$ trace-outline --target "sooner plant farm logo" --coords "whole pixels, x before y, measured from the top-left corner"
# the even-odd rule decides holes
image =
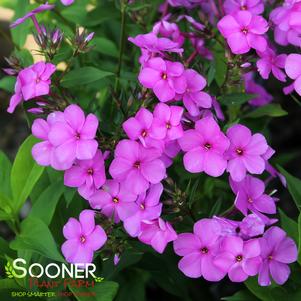
[[[28,287],[31,289],[35,288],[42,289],[60,289],[65,290],[68,288],[93,288],[96,284],[104,281],[104,277],[99,277],[95,275],[96,267],[93,263],[83,264],[63,264],[50,263],[44,266],[39,263],[31,263],[29,266],[24,258],[17,258],[11,262],[7,262],[5,266],[5,272],[7,277],[11,279],[18,279],[28,277]],[[17,292],[12,292],[12,296],[25,296],[22,293],[27,295],[31,292],[22,292],[18,295]],[[68,292],[51,292],[57,296],[66,296],[63,294]]]

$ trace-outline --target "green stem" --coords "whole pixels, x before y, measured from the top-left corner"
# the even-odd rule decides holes
[[[118,88],[119,84],[121,70],[122,66],[122,62],[124,50],[125,42],[125,37],[126,11],[126,2],[125,0],[121,0],[121,27],[120,44],[119,42],[120,48],[118,65],[116,73],[116,77],[114,91],[116,92]]]

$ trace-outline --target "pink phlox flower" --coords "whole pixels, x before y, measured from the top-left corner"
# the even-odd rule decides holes
[[[290,274],[290,269],[288,264],[297,261],[298,251],[296,245],[293,239],[289,238],[283,230],[275,226],[268,229],[260,240],[261,256],[263,260],[259,270],[258,283],[262,286],[267,286],[271,284],[270,275],[278,285],[284,284],[287,280]]]
[[[13,113],[17,105],[21,103],[23,99],[27,101],[36,97],[49,94],[50,87],[51,81],[51,75],[55,72],[56,68],[54,64],[42,62],[38,62],[20,71],[17,77],[15,88],[15,94],[11,97],[9,108],[6,110],[10,113]]]
[[[94,211],[90,210],[85,210],[81,212],[79,217],[79,221],[74,218],[69,218],[68,222],[64,225],[63,231],[64,237],[67,239],[64,243],[61,248],[64,256],[69,263],[79,263],[83,264],[92,262],[94,252],[101,248],[105,243],[107,239],[107,235],[101,226],[95,224],[95,215]]]
[[[121,140],[117,145],[115,151],[115,157],[110,166],[109,171],[112,177],[117,180],[124,182],[131,192],[138,195],[144,192],[149,188],[150,184],[157,184],[166,176],[166,169],[164,163],[158,158],[161,156],[161,152],[157,149],[153,148],[146,148],[138,142],[129,140]]]
[[[136,201],[136,211],[130,216],[124,220],[124,227],[129,234],[133,237],[137,237],[141,231],[141,225],[142,221],[151,221],[156,219],[160,217],[162,210],[162,203],[160,203],[160,198],[163,191],[163,185],[160,183],[150,186],[147,192],[145,192],[139,195]]]
[[[101,151],[99,149],[93,158],[88,160],[76,160],[73,166],[69,169],[65,171],[64,178],[64,184],[69,187],[78,187],[78,191],[81,196],[86,199],[89,199],[90,196],[105,183],[106,180],[104,159]]]
[[[248,11],[253,14],[256,15],[262,14],[264,11],[264,4],[262,0],[225,0],[223,5],[225,10],[226,14],[231,14],[235,13],[239,11]]]
[[[230,141],[230,146],[226,154],[228,161],[227,171],[230,173],[231,177],[234,181],[241,181],[245,178],[247,171],[252,174],[262,174],[265,169],[265,161],[263,157],[268,149],[269,147],[265,138],[262,134],[257,133],[253,135],[250,130],[245,126],[237,124],[227,130],[227,136]]]
[[[290,54],[289,56],[288,54],[285,64],[285,71],[286,73],[289,77],[290,78],[294,80],[293,86],[296,92],[300,95],[301,95],[301,55],[299,54]]]
[[[248,11],[240,11],[232,15],[227,15],[220,20],[217,25],[219,30],[226,40],[231,50],[235,54],[243,54],[249,52],[251,48],[255,49],[262,52],[266,50],[267,44],[266,38],[263,36],[268,30],[268,24],[266,20],[261,16],[253,15]]]

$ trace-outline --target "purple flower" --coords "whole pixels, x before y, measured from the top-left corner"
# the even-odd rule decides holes
[[[156,54],[163,55],[165,51],[166,52],[169,52],[182,53],[184,49],[180,48],[178,42],[174,42],[171,40],[167,38],[163,38],[157,37],[153,32],[145,34],[141,34],[135,37],[136,38],[130,37],[128,40],[140,48],[142,52],[142,56],[140,57],[139,61],[143,66],[151,58]]]
[[[140,108],[138,112],[136,113],[135,117],[130,118],[123,123],[123,128],[128,137],[132,140],[140,140],[143,146],[148,148],[153,147],[163,150],[164,146],[164,142],[156,139],[157,137],[153,135],[151,128],[153,123],[153,114],[148,110],[144,108]]]
[[[176,106],[169,106],[163,103],[158,103],[155,108],[153,115],[154,117],[151,129],[151,134],[154,138],[159,139],[166,139],[166,141],[176,140],[183,136],[183,129],[181,123],[182,116],[184,111],[182,107]]]
[[[31,11],[21,18],[17,19],[15,22],[10,25],[10,28],[14,28],[19,25],[21,24],[28,19],[31,18],[39,34],[40,32],[41,34],[41,30],[38,23],[36,18],[35,15],[41,12],[53,9],[56,6],[54,5],[48,4],[48,2],[44,3],[46,4],[43,4]]]
[[[268,148],[267,142],[264,136],[258,133],[253,135],[249,129],[243,125],[237,124],[228,129],[227,136],[230,141],[230,146],[228,150],[226,155],[229,160],[227,170],[230,174],[232,179],[235,181],[242,181],[245,177],[247,171],[252,174],[260,174],[264,172],[265,168],[265,161],[263,156],[266,152]]]
[[[15,86],[15,94],[11,97],[9,108],[6,110],[10,113],[13,113],[17,105],[22,102],[23,98],[26,101],[33,98],[44,95],[48,95],[49,93],[51,81],[50,79],[52,74],[54,73],[56,69],[55,65],[48,63],[43,62],[39,62],[24,69],[19,72]]]
[[[73,166],[69,169],[65,171],[64,178],[64,184],[69,187],[78,187],[78,191],[81,196],[86,199],[89,199],[90,196],[105,183],[106,179],[105,170],[104,159],[102,154],[100,150],[98,150],[93,158],[88,160],[76,160]]]
[[[156,35],[160,35],[165,38],[169,38],[174,42],[178,44],[178,47],[181,47],[183,44],[185,39],[176,23],[171,23],[165,20],[161,20],[154,25],[153,28],[152,32]]]
[[[197,278],[202,276],[209,281],[219,281],[225,276],[226,272],[218,268],[214,263],[214,258],[219,252],[220,237],[221,227],[217,221],[209,219],[202,219],[194,224],[193,233],[185,233],[179,234],[177,239],[174,242],[174,250],[177,255],[183,256],[178,265],[179,269],[187,276],[193,278]]]
[[[163,162],[159,159],[161,152],[154,148],[144,148],[142,145],[135,141],[125,140],[121,140],[116,147],[115,152],[115,157],[110,166],[109,171],[112,177],[117,180],[124,182],[131,192],[138,195],[144,192],[149,188],[150,184],[158,184],[165,176],[166,170]]]
[[[136,204],[134,203],[138,196],[132,193],[127,189],[125,185],[114,180],[107,180],[107,181],[100,190],[96,191],[89,199],[89,202],[92,208],[100,210],[105,215],[110,218],[114,218],[115,222],[123,221],[130,216],[132,216],[136,211]]]
[[[141,226],[141,232],[138,238],[141,241],[146,244],[150,245],[159,253],[163,253],[168,243],[175,240],[177,238],[177,234],[169,223],[165,221],[160,218],[157,219],[152,221],[144,221]]]
[[[95,251],[101,248],[105,243],[107,239],[106,233],[101,226],[95,224],[94,215],[94,211],[90,210],[85,210],[81,212],[79,217],[79,221],[73,218],[69,218],[68,222],[64,225],[63,232],[64,236],[67,240],[62,246],[62,252],[64,256],[69,263],[91,263],[93,259],[93,255]]]
[[[148,61],[146,66],[141,69],[139,76],[139,80],[142,85],[147,88],[153,89],[154,94],[156,95],[161,102],[166,102],[174,99],[177,94],[183,94],[186,89],[186,81],[184,77],[183,78],[184,67],[181,63],[177,62],[166,61],[161,58],[153,58]]]
[[[34,145],[32,149],[32,155],[35,160],[39,165],[44,166],[51,166],[57,170],[64,170],[69,168],[70,166],[67,165],[58,161],[55,155],[55,147],[50,142],[48,138],[49,133],[52,125],[59,121],[64,121],[64,114],[61,112],[54,112],[49,114],[46,121],[40,118],[34,121],[32,127],[32,134],[37,138],[43,141]]]
[[[240,182],[235,182],[230,180],[231,187],[233,191],[236,195],[235,206],[245,215],[247,215],[249,210],[256,214],[259,212],[270,214],[276,214],[276,207],[274,198],[264,193],[265,189],[265,185],[263,181],[254,177],[248,175]]]
[[[97,150],[98,144],[95,137],[98,126],[98,122],[97,117],[93,114],[89,114],[86,118],[83,111],[79,106],[72,104],[67,107],[64,111],[64,120],[54,123],[51,128],[48,137],[51,144],[56,147],[55,152],[58,161],[65,164],[70,168],[76,159],[81,160],[91,160],[95,155]]]
[[[73,4],[74,0],[61,0],[62,4],[66,6],[68,6],[72,4]]]
[[[257,84],[253,79],[253,74],[254,73],[250,72],[246,74],[245,73],[244,77],[246,93],[250,94],[254,94],[257,95],[257,96],[249,101],[249,105],[250,104],[254,106],[262,106],[267,104],[271,102],[273,99],[272,95],[269,94],[262,85]]]
[[[276,55],[274,51],[270,48],[268,48],[263,52],[258,52],[260,58],[257,62],[256,64],[259,72],[262,78],[267,79],[268,79],[271,72],[278,80],[284,82],[286,81],[286,77],[285,73],[281,70],[285,67],[285,63],[287,56],[286,54],[278,55]]]
[[[227,273],[229,277],[232,282],[242,282],[246,280],[249,276],[254,276],[258,273],[259,267],[261,263],[260,251],[260,244],[258,239],[254,239],[246,241],[239,237],[232,236],[228,236],[223,238],[221,245],[220,252],[214,259],[214,264],[222,270]]]
[[[293,86],[297,93],[301,96],[301,55],[299,54],[290,54],[289,56],[288,54],[285,64],[285,70],[287,74],[290,78],[294,80]]]
[[[290,271],[288,264],[293,262],[297,260],[298,251],[295,243],[292,238],[287,237],[285,232],[278,227],[272,227],[268,229],[260,240],[261,256],[263,260],[261,265],[259,271],[258,281],[261,286],[267,286],[271,284],[270,275],[277,284],[281,285],[285,283],[289,277]]]
[[[181,150],[177,140],[170,140],[172,141],[167,141],[165,144],[164,151],[161,157],[160,158],[164,163],[167,169],[169,167],[173,164],[173,158],[175,158]]]
[[[234,54],[243,54],[249,52],[251,48],[255,49],[262,52],[267,48],[267,42],[264,36],[262,35],[268,31],[268,23],[263,17],[254,15],[248,11],[240,11],[232,15],[227,15],[220,20],[217,25],[220,32],[226,39],[229,46]]]
[[[224,5],[223,4],[226,14],[232,14],[237,12],[241,10],[242,11],[248,11],[254,15],[258,15],[263,13],[264,11],[264,5],[262,0],[225,0]]]
[[[200,112],[199,108],[210,108],[212,105],[212,99],[209,94],[202,91],[207,84],[205,78],[192,69],[188,69],[184,71],[184,76],[186,80],[187,85],[185,93],[182,96],[184,105],[192,117],[193,116],[199,116]]]
[[[130,216],[124,220],[124,227],[129,234],[133,237],[135,237],[139,235],[141,231],[141,221],[150,221],[159,218],[161,214],[162,210],[162,203],[160,203],[160,198],[163,191],[163,185],[160,183],[150,186],[148,191],[143,193],[138,196],[136,203],[136,211]]]
[[[185,131],[183,137],[179,139],[179,144],[181,148],[185,152],[184,159],[184,165],[186,170],[193,173],[204,172],[211,176],[217,177],[223,174],[227,166],[227,161],[224,157],[225,152],[229,146],[229,141],[225,135],[223,134],[215,120],[211,117],[206,117],[196,122],[194,130],[189,130]]]

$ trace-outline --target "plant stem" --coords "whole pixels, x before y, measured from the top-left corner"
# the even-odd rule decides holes
[[[125,15],[126,9],[126,4],[125,0],[121,0],[121,27],[120,42],[119,44],[120,48],[118,65],[116,73],[116,77],[114,91],[116,92],[118,88],[119,84],[121,70],[122,66],[122,62],[124,50],[125,35],[126,13]]]

